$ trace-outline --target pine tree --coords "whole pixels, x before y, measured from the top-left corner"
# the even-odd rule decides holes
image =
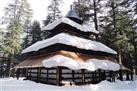
[[[40,23],[38,21],[34,21],[32,27],[32,28],[29,35],[30,35],[31,40],[31,44],[33,44],[38,41],[42,40],[41,36],[41,32]]]
[[[0,52],[3,51],[4,38],[4,31],[3,33],[2,29],[0,29]]]
[[[7,32],[5,36],[4,45],[4,47],[3,47],[6,54],[10,57],[9,66],[9,71],[10,73],[10,69],[14,64],[15,58],[15,54],[17,54],[21,51],[21,47],[22,41],[21,35],[23,32],[24,27],[25,23],[28,18],[26,17],[30,14],[28,14],[29,10],[26,9],[26,5],[27,1],[25,0],[13,0],[13,2],[6,7],[5,10],[5,14],[3,18],[3,24],[6,24],[7,26]]]
[[[48,14],[46,20],[44,20],[44,25],[46,25],[53,22],[54,21],[62,17],[61,12],[59,8],[62,2],[62,0],[51,0],[51,3],[48,7]]]
[[[41,32],[40,23],[38,21],[34,21],[32,26],[31,27],[30,32],[29,30],[28,34],[24,40],[23,47],[24,48],[25,48],[37,42],[38,41],[42,40]]]
[[[90,7],[91,3],[90,0],[78,0],[78,1],[73,3],[74,6],[76,11],[81,18],[82,18],[84,22],[87,21],[89,21],[91,17],[92,17],[91,12],[89,12],[91,8]]]
[[[130,18],[128,14],[130,12],[127,8],[129,0],[118,0],[120,1],[114,0],[109,0],[106,5],[109,10],[108,11],[108,15],[104,17],[102,17],[102,20],[103,24],[101,26],[103,30],[103,36],[101,38],[103,41],[105,43],[114,49],[118,51],[119,57],[119,62],[122,63],[120,62],[127,63],[125,62],[130,61],[130,63],[131,63],[133,52],[134,49],[132,44],[131,42],[131,38],[130,38],[133,33],[133,29],[131,25],[132,20]],[[127,65],[131,67],[131,65],[127,64]]]
[[[22,28],[23,30],[24,28],[24,27],[26,23],[26,22],[30,20],[32,16],[32,10],[31,10],[29,5],[27,1],[28,0],[13,0],[5,9],[5,15],[3,16],[2,23],[8,25],[12,22],[12,20],[16,19],[17,20],[19,21]]]
[[[102,13],[101,6],[102,8],[101,2],[104,0],[78,0],[78,2],[74,2],[74,5],[76,10],[79,15],[85,22],[90,21],[90,23],[93,23],[95,27],[96,30],[99,31],[99,22],[98,18],[100,17],[97,15]]]
[[[33,12],[31,8],[30,7],[29,2],[28,4],[27,0],[21,0],[20,12],[21,16],[22,26],[24,32],[26,33],[30,30],[31,26],[31,21],[33,14]]]
[[[133,68],[135,68],[136,69],[136,73],[137,75],[137,55],[136,57],[137,53],[137,0],[129,0],[129,5],[128,6],[130,7],[129,10],[130,11],[129,14],[132,20],[132,24],[131,22],[132,27],[134,30],[133,34],[132,32],[131,41],[132,39],[131,43],[133,44],[134,48],[134,54],[133,52],[134,56],[133,54],[134,58],[133,65],[134,63]]]

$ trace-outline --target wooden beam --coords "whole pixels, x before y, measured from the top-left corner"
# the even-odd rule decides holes
[[[57,72],[56,77],[56,81],[58,86],[62,85],[61,84],[61,68],[60,67],[56,67]]]
[[[76,71],[72,70],[72,80],[75,84],[75,72]]]
[[[97,72],[95,70],[94,75],[94,83],[98,82],[97,81],[97,75],[96,77]]]
[[[96,82],[95,81],[95,75],[94,74],[96,73],[92,72],[91,71],[92,77],[92,83]]]
[[[41,72],[40,71],[41,68],[39,66],[37,69],[37,83],[39,83],[40,77]]]
[[[104,77],[101,79],[106,80],[106,71],[104,70],[103,75],[102,77]]]
[[[120,80],[123,81],[123,77],[122,70],[119,70],[119,72]]]
[[[82,73],[82,84],[85,84],[85,70],[83,69],[81,69]]]
[[[29,77],[31,80],[31,68],[30,71]]]
[[[102,76],[101,75],[101,71],[102,70],[98,69],[99,79],[100,82]]]
[[[26,68],[26,73],[25,74],[27,80],[28,78],[28,68]]]
[[[17,77],[16,75],[17,79],[18,80],[20,76],[20,69],[18,68],[16,73]]]
[[[48,70],[50,69],[46,68],[47,72],[47,77],[46,81],[48,82],[48,72],[49,74]]]

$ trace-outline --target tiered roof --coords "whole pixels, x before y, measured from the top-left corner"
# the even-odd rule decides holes
[[[26,53],[29,52],[37,51],[44,48],[49,46],[52,45],[59,43],[59,44],[63,44],[73,46],[81,49],[95,51],[100,52],[98,51],[103,52],[104,52],[112,54],[117,54],[117,52],[111,49],[103,44],[102,43],[90,40],[81,38],[79,37],[73,36],[65,33],[61,33],[55,36],[45,40],[39,41],[38,42],[23,50],[22,53]]]

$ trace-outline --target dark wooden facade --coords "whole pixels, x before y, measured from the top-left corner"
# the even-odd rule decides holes
[[[49,84],[61,86],[62,85],[80,85],[89,84],[93,83],[91,84],[96,84],[102,81],[103,80],[113,81],[111,80],[112,78],[112,72],[110,71],[100,70],[100,69],[93,72],[94,71],[89,71],[84,69],[78,70],[72,70],[65,67],[56,67],[48,68],[42,67],[38,67],[36,68],[26,68],[18,69],[18,73],[17,76],[20,77],[26,77],[26,79],[32,80],[38,82]]]

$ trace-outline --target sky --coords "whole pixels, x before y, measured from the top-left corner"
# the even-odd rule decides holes
[[[43,20],[46,18],[47,14],[47,8],[50,3],[51,0],[28,0],[29,4],[30,2],[31,9],[33,9],[33,20],[37,20],[42,23],[42,19]],[[68,11],[70,8],[70,6],[74,0],[63,0],[63,2],[61,6],[62,15],[64,16]],[[1,18],[4,14],[4,7],[8,6],[8,4],[13,0],[0,0],[0,20]]]

